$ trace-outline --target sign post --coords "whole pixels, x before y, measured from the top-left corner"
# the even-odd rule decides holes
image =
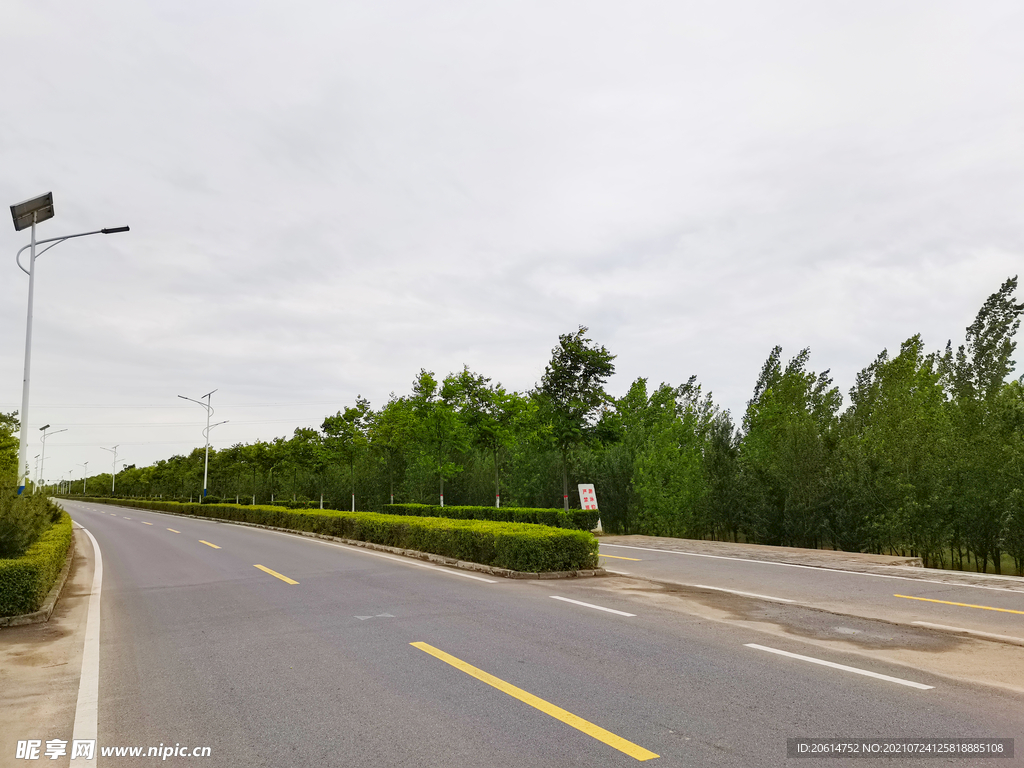
[[[578,484],[578,488],[580,497],[581,508],[585,510],[598,510],[598,506],[596,498],[595,488],[593,484]],[[603,531],[599,516],[595,530]]]

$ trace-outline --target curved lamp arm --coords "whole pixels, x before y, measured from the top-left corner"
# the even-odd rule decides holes
[[[35,255],[37,258],[54,246],[69,239],[97,234],[109,234],[130,231],[130,226],[125,226],[121,227],[107,228],[99,230],[46,239],[36,241],[36,246],[50,242],[50,245]],[[30,272],[20,263],[20,255],[26,250],[33,246],[30,244],[23,247],[17,252],[16,261],[19,267],[27,274]]]

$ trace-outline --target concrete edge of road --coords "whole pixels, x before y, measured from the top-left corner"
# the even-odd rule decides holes
[[[836,616],[849,616],[871,621],[878,621],[897,626],[918,629],[924,629],[962,637],[1024,647],[1024,639],[982,631],[918,621],[899,621],[882,617],[849,612],[839,612],[833,609],[815,604],[793,601],[790,605]],[[634,574],[622,574],[610,571],[609,576],[643,582],[671,588],[681,588],[711,594],[720,594],[719,590],[677,581],[641,576]],[[729,590],[720,591],[744,598],[766,602],[776,602],[776,598]]]
[[[31,613],[0,618],[0,628],[26,625],[47,622],[50,618],[68,578],[75,553],[75,537],[72,535],[65,562],[61,572],[56,581],[44,600],[41,608]]]
[[[537,572],[523,572],[455,559],[440,555],[327,535],[260,524],[194,515],[187,515],[161,510],[149,510],[138,508],[139,511],[180,517],[255,528],[311,538],[316,538],[426,561],[439,565],[477,572],[509,579],[532,580],[544,580],[574,578],[583,578],[608,575],[605,569],[601,567],[571,571]]]

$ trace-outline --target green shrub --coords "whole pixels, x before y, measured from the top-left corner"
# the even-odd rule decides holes
[[[597,510],[571,510],[567,512],[559,509],[472,506],[443,506],[416,504],[391,504],[383,506],[387,514],[424,516],[454,519],[471,519],[526,523],[588,531],[592,530],[596,527],[599,514]]]
[[[42,493],[16,495],[14,488],[0,488],[0,558],[15,558],[23,554],[33,542],[59,518],[61,510]]]
[[[588,569],[597,567],[597,541],[590,532],[530,524],[468,519],[455,519],[326,510],[293,510],[278,506],[182,503],[147,500],[126,500],[95,498],[95,502],[259,524],[368,542],[435,554],[456,559],[520,571],[534,572]]]
[[[72,538],[72,521],[68,515],[58,510],[59,518],[20,557],[0,560],[0,616],[19,615],[37,610],[56,581],[63,567]]]

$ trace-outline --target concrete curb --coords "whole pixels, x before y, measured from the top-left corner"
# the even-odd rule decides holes
[[[515,571],[482,564],[463,561],[439,555],[356,540],[352,540],[312,532],[302,531],[240,521],[171,512],[164,510],[152,510],[141,508],[134,508],[141,511],[193,519],[250,527],[312,538],[317,538],[430,562],[439,565],[477,572],[509,579],[519,579],[542,580],[591,577],[608,575],[604,568],[587,569],[574,571],[542,572],[535,573]]]
[[[54,585],[47,595],[40,609],[32,613],[0,618],[0,628],[48,622],[69,575],[75,552],[75,542],[73,534],[68,550],[64,566]]]

